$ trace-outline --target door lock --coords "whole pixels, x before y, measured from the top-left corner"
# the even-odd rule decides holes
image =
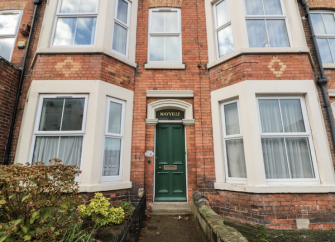
[[[161,169],[161,167],[158,168]]]

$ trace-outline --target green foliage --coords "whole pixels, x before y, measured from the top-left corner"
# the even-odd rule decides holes
[[[132,214],[134,209],[131,203],[129,202],[122,201],[122,202],[118,204],[114,207],[119,208],[121,207],[124,211],[126,216],[127,217],[129,218]]]
[[[38,162],[31,165],[27,162],[25,165],[17,164],[10,166],[5,166],[0,168],[0,241],[59,241],[59,238],[70,229],[72,225],[76,223],[78,219],[77,207],[81,204],[82,199],[78,194],[78,185],[75,181],[75,176],[80,173],[75,166],[69,166],[63,165],[59,159],[54,159],[55,163],[48,166],[42,162]]]
[[[106,197],[104,197],[102,193],[96,193],[93,200],[92,198],[88,206],[82,205],[78,207],[78,211],[79,211],[81,216],[91,216],[93,221],[97,223],[99,225],[97,226],[102,226],[107,225],[112,223],[114,224],[118,224],[122,223],[125,217],[125,215],[124,211],[121,207],[119,208],[110,207],[110,203]]]
[[[92,233],[87,233],[81,228],[82,224],[82,223],[80,220],[76,225],[72,227],[72,229],[66,232],[61,241],[62,242],[93,242],[94,233],[96,232],[97,224],[95,226],[91,232]]]

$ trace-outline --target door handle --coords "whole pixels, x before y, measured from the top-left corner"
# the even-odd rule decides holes
[[[161,169],[161,167],[158,168]]]

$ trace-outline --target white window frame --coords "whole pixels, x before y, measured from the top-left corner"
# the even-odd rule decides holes
[[[0,15],[4,15],[19,14],[19,16],[17,24],[15,28],[14,34],[10,35],[1,35],[0,33],[0,39],[13,38],[14,38],[14,46],[13,51],[14,51],[15,45],[17,38],[17,36],[18,32],[22,17],[22,11],[20,10],[11,10],[9,11],[0,11]],[[11,60],[13,53],[13,52],[12,52],[8,61],[12,61]]]
[[[45,136],[82,136],[83,138],[83,143],[81,159],[79,169],[81,170],[82,168],[83,154],[85,144],[86,124],[87,117],[88,103],[88,95],[66,94],[52,95],[44,94],[39,96],[39,98],[36,118],[35,121],[34,130],[31,147],[29,159],[29,162],[32,162],[34,151],[36,139],[36,137]],[[40,120],[42,115],[43,101],[47,98],[55,98],[53,99],[62,98],[85,98],[84,112],[82,124],[82,130],[78,131],[39,131]],[[76,178],[77,182],[80,178],[80,175]]]
[[[115,3],[115,8],[114,19],[113,28],[111,50],[116,53],[126,58],[128,58],[129,46],[129,39],[131,15],[131,2],[127,0],[122,0],[128,3],[127,18],[127,22],[128,24],[123,23],[122,21],[117,19],[118,7],[119,0],[116,0]],[[125,28],[127,31],[126,55],[123,54],[113,49],[114,32],[115,30],[114,25],[117,24]]]
[[[221,121],[222,126],[223,146],[224,154],[225,166],[226,182],[231,183],[247,183],[249,179],[245,178],[241,178],[229,177],[228,170],[228,159],[227,154],[226,141],[231,140],[238,139],[242,139],[243,141],[243,134],[240,115],[239,99],[235,99],[233,100],[221,103],[221,117],[222,123]],[[226,133],[225,114],[224,110],[224,106],[228,105],[233,103],[237,103],[238,116],[239,122],[239,126],[240,134],[231,135],[227,135]],[[244,148],[244,141],[243,143],[243,150]],[[246,166],[246,160],[244,160],[245,164]]]
[[[218,38],[218,32],[230,26],[232,26],[230,15],[229,6],[229,0],[221,0],[217,2],[213,5],[214,18],[215,34],[216,54],[217,58],[217,59],[221,58],[225,56],[227,55],[224,55],[220,57],[219,43]],[[224,1],[228,2],[227,3],[228,15],[229,21],[221,26],[218,26],[217,23],[217,5]],[[232,39],[233,37],[233,32],[232,34]]]
[[[292,42],[290,30],[288,21],[287,16],[287,14],[284,2],[283,0],[280,0],[280,2],[283,14],[281,15],[265,15],[264,3],[263,2],[265,0],[262,0],[262,4],[263,8],[264,15],[247,15],[247,10],[245,2],[249,0],[243,0],[245,15],[246,23],[248,19],[249,20],[265,20],[265,26],[267,37],[268,43],[269,41],[269,39],[267,27],[266,20],[284,20],[285,22],[287,34],[289,45],[288,47],[271,47],[271,42],[269,47],[250,47],[250,43],[249,46],[249,48],[283,48],[293,47],[293,42]]]
[[[316,159],[313,141],[312,138],[310,126],[308,118],[307,111],[304,98],[301,96],[263,96],[261,97],[257,97],[257,106],[259,122],[259,126],[261,135],[261,138],[306,138],[308,139],[310,155],[311,157],[313,171],[315,178],[301,178],[279,179],[266,179],[267,183],[274,184],[302,183],[313,183],[318,184],[320,183],[317,162],[316,164]],[[302,114],[305,127],[305,132],[298,132],[292,133],[294,132],[270,133],[263,133],[262,128],[260,112],[259,104],[259,100],[286,100],[284,99],[293,100],[300,100]],[[287,162],[288,162],[288,157],[287,153],[286,142],[284,142]],[[282,118],[281,110],[280,108],[281,120],[282,121]],[[283,131],[284,131],[284,127],[282,122]],[[290,168],[289,169],[290,176],[291,175]]]
[[[181,21],[181,13],[180,9],[176,8],[152,8],[154,9],[149,9],[149,13],[148,30],[148,47],[147,58],[147,62],[151,64],[181,64],[182,62],[182,40]],[[163,37],[168,36],[176,36],[180,37],[180,61],[150,61],[150,37],[153,36],[159,36]],[[178,32],[174,33],[156,33],[158,32],[153,33],[151,32],[152,20],[152,13],[155,12],[177,12],[178,14]]]
[[[93,47],[96,45],[97,31],[97,27],[99,23],[99,19],[98,19],[100,4],[100,0],[97,0],[97,7],[95,12],[89,13],[61,13],[61,6],[64,0],[60,0],[57,8],[55,20],[52,33],[52,37],[50,41],[50,46],[53,48],[76,48],[89,47]],[[53,45],[54,40],[56,32],[57,23],[59,18],[84,18],[87,17],[96,17],[96,29],[94,39],[94,44],[92,45],[74,45],[76,44],[68,45]]]
[[[327,39],[328,44],[330,52],[331,57],[333,61],[332,63],[335,63],[335,54],[334,52],[334,56],[330,47],[329,39],[335,39],[335,34],[315,34],[316,38],[319,39]],[[322,11],[311,11],[310,15],[311,14],[321,14],[323,23],[325,28],[325,26],[323,16],[323,14],[333,14],[335,20],[335,13],[334,11],[324,10]],[[314,30],[314,26],[312,26],[313,28]],[[322,63],[325,64],[327,63]]]
[[[101,169],[100,174],[100,183],[109,183],[118,182],[122,181],[123,163],[124,141],[125,136],[124,134],[125,120],[125,116],[126,102],[122,100],[116,99],[111,97],[107,97],[106,102],[105,122],[103,142],[102,153]],[[119,139],[121,140],[120,159],[119,175],[117,176],[103,176],[104,157],[105,143],[106,138],[110,138]],[[121,124],[121,130],[120,134],[113,133],[109,133],[108,130],[109,119],[110,103],[112,102],[117,103],[122,105]]]

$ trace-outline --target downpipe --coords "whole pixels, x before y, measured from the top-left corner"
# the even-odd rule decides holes
[[[316,54],[320,69],[321,77],[318,77],[317,82],[321,89],[322,94],[324,101],[324,106],[326,109],[327,114],[330,126],[333,145],[334,150],[335,148],[335,129],[333,116],[328,96],[326,88],[327,83],[328,85],[328,80],[325,74],[323,66],[319,48],[317,42],[316,37],[310,16],[310,11],[309,6],[306,0],[301,0],[303,8],[305,9],[306,13],[306,17],[308,21],[310,27],[313,43],[315,47],[316,51]]]
[[[38,6],[42,3],[42,0],[32,0],[35,5],[35,6],[31,27],[31,31],[29,35],[26,52],[25,53],[22,69],[19,81],[14,105],[14,109],[12,115],[11,124],[8,138],[6,148],[4,160],[4,165],[9,165],[9,161],[12,143],[15,124],[20,97],[21,90],[22,88],[25,71],[28,53],[29,53],[29,49],[31,40],[31,38],[33,35],[34,25]]]

